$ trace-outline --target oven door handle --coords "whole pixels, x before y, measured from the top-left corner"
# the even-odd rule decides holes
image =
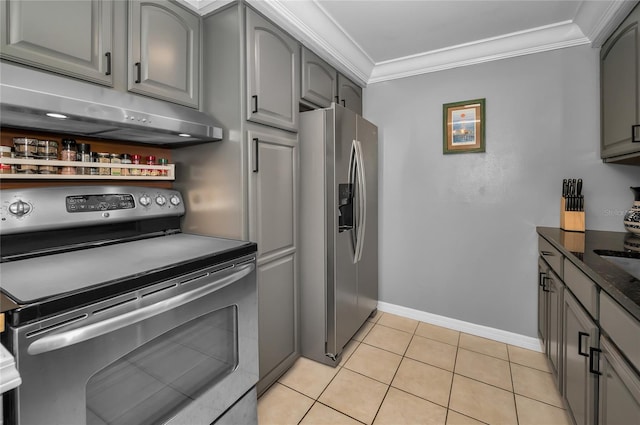
[[[30,344],[27,351],[31,355],[37,355],[66,347],[113,332],[117,330],[137,323],[201,298],[225,287],[245,277],[255,270],[255,263],[249,263],[236,268],[232,274],[218,279],[204,286],[162,301],[104,320],[78,328],[46,336]]]

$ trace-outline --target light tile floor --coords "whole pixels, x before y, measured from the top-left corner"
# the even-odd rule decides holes
[[[259,425],[314,424],[348,425],[375,424],[520,424],[570,425],[570,421],[555,387],[544,354],[386,313],[379,313],[367,321],[347,346],[340,365],[334,368],[301,357],[258,401]]]

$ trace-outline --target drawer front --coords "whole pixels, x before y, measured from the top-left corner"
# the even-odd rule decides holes
[[[563,257],[561,253],[555,248],[545,239],[539,236],[539,253],[542,258],[549,264],[557,275],[563,280]]]
[[[565,259],[564,262],[564,284],[570,289],[573,294],[594,319],[598,320],[598,294],[596,284],[569,260]]]
[[[638,370],[640,370],[640,323],[625,311],[619,304],[606,294],[601,291],[600,298],[600,324],[602,329],[619,348]]]

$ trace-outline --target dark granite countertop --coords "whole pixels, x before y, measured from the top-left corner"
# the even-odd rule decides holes
[[[569,260],[588,276],[605,292],[615,300],[634,317],[640,321],[640,280],[636,278],[612,263],[600,257],[594,250],[605,250],[623,252],[630,252],[624,246],[625,238],[629,238],[630,233],[622,232],[598,231],[587,230],[584,234],[584,244],[580,243],[576,244],[576,239],[581,240],[575,237],[575,232],[566,232],[558,228],[538,227],[537,232],[555,247]]]

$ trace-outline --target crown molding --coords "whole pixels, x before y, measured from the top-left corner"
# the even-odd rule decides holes
[[[396,59],[375,63],[364,51],[316,0],[293,1],[289,0],[238,0],[243,1],[275,23],[325,60],[340,72],[362,86],[369,84],[492,61],[591,43],[592,47],[599,48],[638,2],[634,0],[582,1],[574,20],[554,24]],[[235,0],[177,0],[203,16],[230,3]]]
[[[560,23],[486,39],[438,50],[383,62],[377,63],[368,82],[374,83],[465,66],[530,54],[590,43],[589,39],[585,37],[579,27],[571,22]]]
[[[574,20],[574,21],[590,41],[591,39],[592,47],[599,48],[615,30],[636,5],[638,1],[621,0],[623,1],[609,1],[605,2],[599,1],[583,1]]]

